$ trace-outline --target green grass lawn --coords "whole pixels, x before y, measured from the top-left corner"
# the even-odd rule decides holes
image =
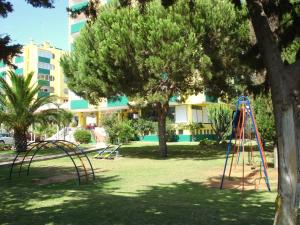
[[[276,193],[263,191],[246,191],[242,193],[237,190],[222,190],[207,186],[212,178],[219,179],[223,169],[225,149],[220,147],[202,146],[178,143],[169,146],[169,159],[160,159],[157,148],[154,144],[143,144],[122,145],[120,158],[115,160],[98,160],[92,158],[93,152],[90,155],[96,172],[96,180],[80,186],[76,185],[76,180],[70,159],[64,158],[33,163],[30,176],[15,177],[12,181],[7,180],[8,169],[3,167],[0,171],[0,224],[16,224],[20,225],[35,224],[67,224],[86,225],[90,224],[105,225],[197,225],[259,225],[271,225],[274,214],[274,204]],[[73,178],[63,182],[46,183],[51,177]]]

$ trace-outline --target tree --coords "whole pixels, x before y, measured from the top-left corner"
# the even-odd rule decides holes
[[[171,13],[156,3],[151,3],[148,8],[147,14],[141,15],[138,9],[108,7],[102,10],[94,24],[82,31],[80,37],[75,41],[74,50],[70,57],[63,58],[62,63],[65,73],[69,80],[69,86],[73,88],[74,92],[94,102],[104,97],[118,96],[125,95],[129,97],[134,96],[142,99],[149,104],[154,104],[158,113],[158,119],[160,151],[163,157],[167,157],[166,118],[169,106],[169,99],[173,96],[190,91],[199,90],[200,79],[196,76],[195,67],[200,61],[201,51],[198,47],[195,34],[188,29],[185,18],[175,11]]]
[[[279,186],[275,219],[274,225],[295,225],[297,222],[297,217],[300,195],[299,184],[298,184],[300,173],[300,122],[299,118],[300,102],[300,31],[300,2],[297,0],[279,0],[275,1],[255,0],[246,0],[246,4],[249,14],[254,33],[252,37],[253,47],[248,49],[244,49],[244,58],[250,59],[249,64],[258,68],[262,69],[263,66],[266,70],[265,77],[265,89],[271,88],[273,106],[278,144],[279,166]],[[240,73],[240,77],[231,78],[234,77],[229,73],[223,79],[224,83],[217,82],[216,85],[211,87],[212,90],[220,90],[214,93],[227,92],[228,87],[241,82],[248,74]],[[238,0],[232,0],[238,9],[244,10],[244,1]],[[211,79],[213,82],[218,77],[212,74]],[[173,0],[165,0],[169,3]],[[217,13],[213,10],[213,14]]]
[[[204,32],[209,31],[216,37],[224,33],[228,35],[224,42],[232,42],[232,35],[237,40],[242,40],[240,31],[236,29],[237,25],[236,18],[239,18],[233,6],[227,2],[220,1],[198,0],[193,12],[199,16],[199,20],[192,23],[189,16],[190,4],[182,0],[175,3],[174,7],[163,7],[155,1],[153,2],[145,1],[143,12],[140,12],[140,8],[124,7],[114,4],[105,7],[98,11],[97,19],[82,30],[80,36],[75,40],[74,49],[70,56],[65,56],[62,60],[61,64],[68,79],[69,87],[77,94],[95,103],[102,98],[125,95],[131,98],[140,99],[147,104],[153,104],[158,114],[159,147],[162,156],[167,157],[166,132],[166,117],[169,106],[169,99],[174,96],[181,96],[182,100],[186,96],[203,91],[202,76],[209,76],[214,62],[210,60],[208,53],[214,52],[214,59],[217,58],[216,50],[210,50],[205,54],[203,45],[208,37]],[[232,60],[235,54],[225,53],[224,43],[220,41],[216,44],[222,49],[223,55],[228,55],[227,60]],[[215,8],[219,11],[214,15],[206,13]],[[220,67],[214,69],[221,73],[226,66]],[[239,49],[237,44],[233,50]]]
[[[300,82],[300,47],[299,43],[300,29],[300,2],[289,0],[268,1],[258,0],[246,0],[246,4],[253,28],[254,33],[252,37],[253,47],[245,50],[244,58],[251,57],[260,60],[254,60],[257,66],[261,64],[266,70],[265,83],[267,88],[271,88],[278,144],[279,166],[279,186],[275,219],[274,224],[279,225],[295,225],[297,220],[297,215],[299,203],[299,187],[296,185],[299,179],[300,159],[300,130],[299,109],[300,100],[299,96]],[[232,77],[229,73],[224,80],[228,85],[218,84],[211,89],[219,90],[218,93],[222,90],[226,91],[225,87],[238,83],[247,75],[242,73],[240,77],[232,83]],[[233,0],[237,7],[243,10],[243,6],[242,1],[237,0]],[[214,73],[211,80],[215,80]]]
[[[11,62],[11,59],[16,55],[20,54],[21,52],[22,45],[18,44],[10,44],[11,40],[10,36],[6,35],[0,34],[0,62],[2,59],[5,64],[13,66]],[[0,17],[7,18],[9,12],[10,14],[13,10],[13,6],[10,1],[4,0],[0,0]],[[53,8],[54,7],[53,2],[54,4],[54,0],[24,0],[28,3],[35,7]]]
[[[229,129],[230,131],[231,124],[232,118],[231,120],[232,112],[232,111],[227,105],[223,104],[212,104],[208,106],[208,115],[209,119],[212,124],[212,128],[215,133],[217,137],[217,140],[219,143],[224,140],[224,139],[228,133]]]
[[[46,104],[54,102],[54,97],[47,96],[43,97],[37,96],[39,91],[41,87],[37,84],[32,84],[32,79],[33,73],[29,73],[26,77],[17,75],[13,72],[9,71],[8,75],[11,85],[7,82],[4,78],[0,77],[0,84],[1,88],[0,95],[0,104],[3,109],[0,113],[0,125],[2,122],[5,126],[14,131],[14,135],[16,150],[20,152],[22,151],[26,151],[27,145],[27,133],[28,129],[32,124],[36,123],[45,124],[49,121],[53,120],[50,118],[57,118],[59,114],[62,110],[53,109],[37,112],[40,107]]]
[[[247,6],[256,37],[258,48],[266,68],[271,88],[278,144],[279,168],[279,187],[277,201],[277,207],[274,224],[279,225],[295,225],[297,222],[297,216],[299,204],[299,185],[296,184],[299,180],[300,158],[300,129],[299,110],[300,100],[299,96],[300,86],[300,48],[296,49],[293,62],[285,62],[282,53],[287,48],[299,41],[300,31],[300,15],[299,11],[300,7],[300,2],[287,0],[273,1],[247,0]]]

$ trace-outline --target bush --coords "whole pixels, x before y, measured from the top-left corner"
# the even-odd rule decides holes
[[[154,133],[157,129],[157,122],[140,118],[136,120],[134,120],[132,121],[132,125],[135,131],[136,135],[136,136],[140,136],[145,137],[143,136],[147,135],[151,133]]]
[[[74,137],[77,142],[82,143],[90,143],[91,141],[91,135],[90,131],[84,130],[76,130],[74,133]]]
[[[231,120],[232,112],[231,108],[227,105],[223,104],[219,104],[215,103],[217,104],[212,104],[208,106],[208,116],[211,123],[212,128],[216,135],[218,143],[224,141],[227,136],[228,136],[231,126]]]
[[[133,127],[132,121],[126,120],[122,120],[118,119],[117,114],[112,114],[114,115],[109,115],[105,117],[103,117],[102,122],[102,124],[106,131],[109,137],[109,142],[113,144],[120,143],[128,143],[129,141],[134,139],[135,135],[135,130]]]

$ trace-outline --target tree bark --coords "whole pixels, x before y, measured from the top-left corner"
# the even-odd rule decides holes
[[[27,149],[27,138],[26,131],[24,131],[14,130],[14,136],[16,151],[19,152],[25,152]]]
[[[267,16],[265,15],[262,4],[260,0],[247,0],[247,4],[258,44],[261,53],[270,78],[272,97],[272,101],[274,109],[277,136],[278,140],[279,175],[278,178],[278,196],[276,202],[277,204],[274,225],[296,225],[297,221],[297,213],[299,202],[297,186],[299,175],[299,154],[300,150],[299,145],[299,117],[298,96],[292,96],[292,93],[299,94],[299,74],[299,67],[294,65],[288,67],[283,65],[278,47],[270,27]]]
[[[274,151],[273,149],[274,157],[274,168],[277,169],[278,169],[278,152],[277,141],[274,145]]]
[[[166,119],[169,106],[168,103],[159,103],[161,102],[157,103],[158,121],[158,125],[159,143],[159,149],[161,156],[165,158],[168,154],[167,147],[166,141],[167,143],[166,125]]]

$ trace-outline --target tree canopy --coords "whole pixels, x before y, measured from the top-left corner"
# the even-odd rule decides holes
[[[243,13],[237,12],[232,4],[228,1],[197,0],[193,10],[194,19],[191,20],[190,14],[191,10],[189,2],[180,0],[172,8],[162,6],[158,1],[148,2],[141,13],[140,7],[119,7],[119,4],[115,3],[104,6],[98,12],[97,19],[86,26],[75,40],[72,53],[62,59],[61,64],[68,79],[68,84],[72,91],[95,104],[103,98],[125,95],[148,104],[154,104],[158,112],[160,131],[160,135],[165,132],[165,119],[170,98],[178,95],[182,100],[186,95],[196,94],[204,90],[204,86],[208,91],[212,72],[218,74],[220,78],[220,83],[224,83],[221,78],[228,73],[234,76],[237,70],[240,51],[247,42],[247,24],[242,19]],[[234,61],[234,65],[228,63]],[[229,45],[235,43],[235,46]]]

